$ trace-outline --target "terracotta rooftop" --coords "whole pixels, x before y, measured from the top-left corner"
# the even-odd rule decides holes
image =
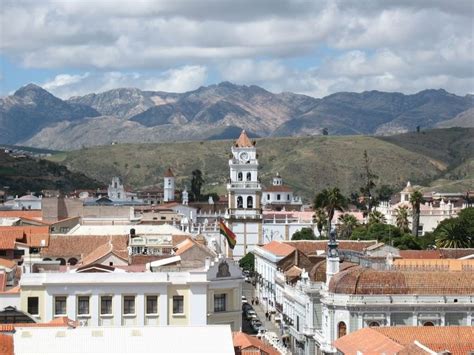
[[[442,258],[446,259],[450,258],[455,259],[461,258],[466,256],[474,254],[474,248],[460,248],[456,249],[450,248],[440,248],[439,251],[441,255]]]
[[[243,354],[254,355],[279,355],[279,352],[274,348],[266,344],[259,339],[253,336],[246,334],[242,332],[233,332],[233,343],[234,347],[240,348],[240,349]],[[245,349],[249,349],[249,352],[245,352]]]
[[[289,186],[285,185],[273,185],[263,189],[264,192],[291,192],[293,191]],[[282,199],[282,203],[284,201],[286,201],[286,199]]]
[[[175,177],[175,176],[172,171],[170,167],[168,167],[164,174],[164,177]]]
[[[334,341],[334,345],[338,350],[346,355],[367,354],[397,354],[401,355],[409,354],[413,355],[418,354],[430,354],[422,348],[425,347],[436,353],[447,351],[453,355],[465,355],[474,350],[474,327],[464,326],[424,327],[400,326],[398,327],[384,327],[364,328],[340,338]]]
[[[395,259],[394,262],[394,267],[399,270],[428,270],[451,271],[474,270],[474,259],[468,259],[464,260],[456,259]]]
[[[295,251],[294,247],[288,244],[277,241],[273,241],[261,247],[263,249],[277,256],[286,256]]]
[[[284,241],[283,243],[291,246],[301,251],[307,255],[316,254],[316,250],[327,251],[327,240],[315,240],[311,241],[307,240],[301,240],[299,241]],[[339,249],[344,250],[349,250],[361,252],[366,248],[370,246],[378,243],[377,240],[367,241],[348,241],[344,240],[339,242]]]
[[[56,318],[49,322],[43,323],[14,323],[0,324],[0,332],[13,332],[16,328],[31,327],[76,327],[76,321],[72,320],[65,316]],[[1,351],[0,354],[4,354]]]
[[[241,148],[249,147],[253,147],[254,146],[247,135],[245,130],[243,130],[240,135],[236,142],[235,141],[235,146]]]
[[[404,347],[386,336],[376,331],[375,328],[363,328],[354,332],[353,332],[334,341],[334,346],[342,353],[346,355],[371,354],[396,354],[404,348]]]
[[[7,211],[0,211],[0,217],[10,217],[27,218],[37,220],[42,218],[42,211],[40,210],[9,210]]]
[[[383,327],[371,328],[400,344],[406,346],[417,341],[435,352],[440,352],[446,350],[450,351],[452,355],[465,355],[474,350],[474,327],[468,326],[425,327],[421,326],[419,327]]]
[[[111,236],[107,242],[99,246],[94,250],[82,258],[81,264],[84,266],[93,264],[102,258],[109,254],[113,254],[118,257],[128,262],[128,254],[126,246],[122,245],[118,243],[113,244]]]
[[[9,259],[1,258],[0,259],[0,266],[2,266],[6,267],[10,269],[12,269],[17,265],[15,261]]]
[[[329,291],[333,293],[344,294],[406,294],[429,295],[469,295],[474,294],[474,274],[471,270],[449,272],[451,271],[421,271],[403,270],[381,271],[371,269],[358,266],[340,272],[331,279],[329,286]]]
[[[109,242],[109,237],[114,247],[114,250],[126,250],[128,242],[128,236],[124,235],[114,235],[116,236],[101,235],[97,236],[93,235],[51,235],[48,247],[42,249],[40,253],[43,258],[48,257],[70,257],[81,258],[91,253],[99,247]]]
[[[326,282],[326,268],[327,266],[326,259],[324,259],[313,266],[309,272],[308,275],[311,281],[316,282]],[[345,262],[345,261],[339,264],[339,270],[342,271],[347,269],[351,267],[354,267],[358,265],[350,262]]]
[[[0,354],[7,355],[14,355],[14,349],[13,336],[5,334],[0,334]]]
[[[406,259],[439,259],[441,258],[441,254],[439,250],[400,250],[399,253],[401,258]]]

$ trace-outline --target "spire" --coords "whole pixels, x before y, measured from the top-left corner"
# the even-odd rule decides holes
[[[174,177],[174,175],[170,167],[167,167],[169,168],[165,171],[164,176],[165,177]]]
[[[245,130],[242,130],[242,131],[239,137],[235,143],[235,146],[240,148],[249,147],[253,147],[253,145],[248,136]]]

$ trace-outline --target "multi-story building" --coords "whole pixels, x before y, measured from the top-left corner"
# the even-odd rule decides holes
[[[283,183],[282,177],[277,173],[272,180],[272,185],[263,189],[262,198],[262,205],[266,208],[270,208],[277,211],[282,210],[300,210],[302,207],[302,201],[300,197],[296,196],[291,188]]]
[[[235,258],[240,258],[250,251],[261,242],[262,232],[261,186],[258,177],[258,162],[255,144],[250,141],[245,131],[242,131],[240,136],[232,147],[232,156],[229,160],[230,175],[230,179],[227,185],[228,197],[228,210],[225,216],[228,225],[236,235],[237,239],[237,244],[233,250],[228,249],[228,253]]]
[[[57,317],[64,316],[78,321],[85,326],[126,326],[230,324],[233,330],[238,330],[241,326],[241,310],[242,278],[240,269],[231,261],[220,258],[213,260],[207,259],[203,267],[191,268],[174,263],[181,258],[179,256],[150,263],[146,270],[136,273],[134,268],[108,266],[108,264],[94,264],[84,265],[72,270],[61,272],[28,273],[23,275],[20,281],[19,305],[21,309],[34,317],[38,322],[48,322]]]

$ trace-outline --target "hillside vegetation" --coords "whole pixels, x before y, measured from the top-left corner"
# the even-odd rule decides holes
[[[474,129],[453,128],[400,135],[389,137],[349,136],[324,136],[257,139],[260,168],[260,176],[264,184],[269,184],[273,175],[279,172],[287,183],[301,195],[307,198],[312,198],[315,192],[329,186],[338,186],[346,193],[357,191],[363,182],[363,151],[367,150],[370,160],[371,168],[379,177],[378,183],[401,187],[409,180],[413,183],[427,186],[434,181],[441,181],[440,188],[461,179],[468,179],[472,178],[474,150],[473,143]],[[232,140],[151,144],[120,144],[89,148],[57,154],[49,158],[65,165],[73,171],[79,171],[97,180],[107,181],[114,175],[122,176],[126,184],[136,188],[162,184],[163,173],[167,167],[171,167],[177,176],[178,188],[188,185],[192,170],[199,169],[203,172],[206,183],[206,189],[223,192],[229,173],[228,162]],[[467,180],[467,187],[471,183]]]
[[[30,192],[39,192],[44,189],[59,190],[67,192],[77,189],[94,189],[103,185],[103,183],[94,180],[79,172],[72,172],[64,166],[58,164],[47,160],[40,160],[28,157],[13,157],[0,150],[0,189],[7,189],[7,194],[20,195]]]

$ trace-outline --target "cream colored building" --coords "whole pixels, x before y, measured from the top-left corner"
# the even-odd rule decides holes
[[[111,326],[186,325],[229,324],[233,330],[239,330],[241,326],[241,311],[242,277],[240,269],[231,261],[221,258],[215,258],[212,262],[209,257],[203,267],[189,270],[180,270],[179,265],[172,271],[173,267],[168,266],[165,271],[154,271],[159,265],[148,264],[146,272],[129,272],[123,269],[96,264],[66,272],[48,273],[32,273],[23,275],[20,282],[19,304],[21,310],[31,315],[39,322],[48,322],[57,317],[64,316],[77,321],[84,326]],[[9,305],[1,303],[0,309]]]

